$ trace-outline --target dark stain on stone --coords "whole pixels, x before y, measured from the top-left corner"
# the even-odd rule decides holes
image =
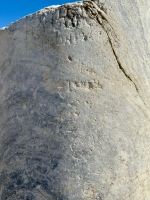
[[[34,197],[32,193],[29,193],[26,198],[26,200],[34,200]]]
[[[53,170],[58,166],[58,162],[52,162],[51,167],[52,171]]]
[[[88,39],[87,35],[85,35],[84,40],[85,41],[89,40]]]
[[[69,54],[68,59],[70,61],[72,61],[72,58]]]
[[[36,170],[42,174],[45,174],[47,172],[47,168],[45,167],[44,167],[37,165]]]

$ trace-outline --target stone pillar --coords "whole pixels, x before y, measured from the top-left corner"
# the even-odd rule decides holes
[[[147,10],[148,2],[141,3],[136,0],[114,0],[110,1],[100,2],[88,1],[55,7],[48,7],[34,14],[27,16],[5,28],[0,30],[0,142],[0,200],[7,200],[124,200],[138,200],[149,199],[150,195],[149,189],[150,143],[150,127],[149,96],[150,92],[149,65],[149,38],[148,21],[149,17]]]

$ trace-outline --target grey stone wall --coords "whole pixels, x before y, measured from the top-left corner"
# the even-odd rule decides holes
[[[150,97],[149,38],[149,15],[148,11],[149,1],[125,0],[107,0],[100,2],[88,1],[55,7],[48,7],[34,14],[27,16],[5,28],[0,30],[0,200],[7,200],[125,200],[150,200],[149,184],[150,180],[149,176],[150,156],[149,150],[150,146],[150,120],[149,103]]]

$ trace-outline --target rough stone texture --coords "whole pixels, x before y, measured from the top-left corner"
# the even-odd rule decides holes
[[[0,142],[0,200],[7,200],[139,200],[150,200],[150,177],[149,173],[150,167],[150,101],[150,60],[149,47],[150,43],[149,14],[150,0],[104,0],[100,2],[92,1],[69,4],[58,7],[49,7],[26,17],[12,24],[8,27],[0,30]]]

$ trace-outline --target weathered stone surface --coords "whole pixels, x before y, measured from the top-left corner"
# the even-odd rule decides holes
[[[0,134],[0,200],[117,200],[150,200],[149,184],[150,180],[149,176],[150,156],[149,150],[150,146],[150,114],[149,110],[150,104],[150,80],[149,31],[149,15],[148,11],[150,2],[145,0],[141,1],[135,0],[104,0],[100,2],[89,1],[65,5],[58,7],[49,7],[26,17],[12,24],[7,28],[0,30]]]

